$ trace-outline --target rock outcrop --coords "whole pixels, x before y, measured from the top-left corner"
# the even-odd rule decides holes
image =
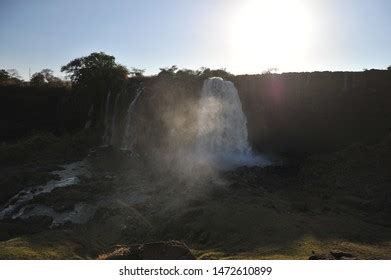
[[[312,251],[312,255],[309,258],[309,260],[356,260],[357,258],[356,256],[351,253],[338,250],[332,250],[327,254],[322,254],[324,253],[318,254]]]
[[[123,245],[119,245],[112,248],[105,253],[98,256],[98,259],[103,260],[194,260],[195,258],[192,254],[190,250],[183,242],[175,241],[168,241],[164,242],[154,242],[142,244]]]

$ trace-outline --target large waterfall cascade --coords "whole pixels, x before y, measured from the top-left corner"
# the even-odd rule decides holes
[[[268,165],[269,161],[260,156],[254,155],[248,142],[247,123],[247,119],[243,112],[241,102],[237,90],[232,82],[215,77],[205,80],[203,85],[199,107],[198,124],[198,132],[196,144],[197,157],[202,161],[210,161],[223,168],[230,168],[245,165],[249,166],[258,165]]]
[[[196,161],[201,164],[212,164],[218,168],[226,169],[233,168],[240,166],[262,166],[270,164],[270,161],[259,155],[255,155],[252,150],[248,141],[247,122],[237,90],[232,82],[223,80],[224,79],[216,77],[205,80],[201,93],[198,110],[198,119],[195,142],[195,146],[188,151]],[[119,142],[122,150],[132,150],[136,139],[135,126],[135,111],[138,100],[143,92],[144,88],[140,87],[135,94],[127,109],[122,133],[117,130],[121,127],[118,124],[120,116],[118,111],[121,97],[119,92],[115,97],[109,92],[106,98],[104,123],[105,127],[103,139],[106,145],[113,145]],[[122,139],[118,140],[122,134]]]

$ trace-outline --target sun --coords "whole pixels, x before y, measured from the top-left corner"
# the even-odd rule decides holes
[[[232,21],[231,32],[231,62],[237,72],[258,73],[268,68],[278,68],[282,70],[291,68],[295,68],[295,64],[302,63],[311,39],[311,20],[309,11],[302,0],[247,0],[236,13]]]

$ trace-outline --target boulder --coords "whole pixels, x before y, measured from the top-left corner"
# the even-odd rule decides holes
[[[334,258],[328,254],[313,254],[307,259],[312,260],[334,260]]]
[[[320,254],[313,252],[312,251],[312,255],[309,258],[309,260],[355,260],[358,258],[352,254],[352,253],[340,251],[341,250],[331,250],[329,253],[325,254],[320,253]]]
[[[195,258],[192,254],[190,250],[183,242],[175,241],[167,241],[165,242],[154,242],[142,244],[137,244],[120,246],[116,246],[110,250],[108,252],[98,256],[98,259],[105,260],[194,260]]]
[[[330,253],[336,260],[342,260],[357,259],[352,253],[340,251],[341,250],[331,250]]]

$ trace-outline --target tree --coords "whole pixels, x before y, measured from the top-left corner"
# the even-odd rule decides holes
[[[30,80],[30,85],[36,87],[41,87],[45,85],[46,83],[44,74],[40,72],[38,72],[33,74]]]
[[[59,78],[55,76],[54,75],[52,70],[45,68],[47,69],[43,69],[41,72],[44,76],[47,83],[52,86],[63,86],[65,85],[64,81],[63,81]]]
[[[7,71],[9,74],[11,79],[21,80],[21,77],[16,69],[8,69]]]
[[[98,124],[103,125],[104,105],[109,91],[117,92],[124,86],[129,74],[129,70],[123,65],[116,63],[114,56],[108,55],[103,52],[94,52],[87,56],[74,59],[64,66],[62,66],[61,71],[66,73],[69,78],[71,79],[72,85],[82,93],[91,98],[95,108],[100,108],[100,110],[94,110],[94,125]]]
[[[170,67],[160,68],[160,72],[158,74],[159,77],[174,77],[176,72],[178,69],[179,68],[175,65],[174,65]]]
[[[13,85],[22,84],[23,82],[20,77],[17,70],[13,69],[7,69],[9,70],[1,69],[0,70],[0,85]]]
[[[197,76],[201,74],[201,72],[199,71],[197,71],[189,69],[184,68],[179,70],[176,73],[177,76]]]
[[[278,68],[274,67],[270,68],[268,68],[261,73],[263,74],[270,74],[278,72]]]
[[[30,85],[38,87],[44,86],[48,85],[49,86],[55,87],[64,86],[65,84],[66,83],[59,78],[54,76],[53,72],[51,69],[45,68],[47,69],[44,69],[39,72],[33,74],[31,79],[30,81]]]
[[[4,82],[9,80],[11,78],[8,72],[4,69],[0,69],[0,82]]]
[[[61,67],[61,71],[67,73],[74,86],[83,87],[95,88],[99,87],[105,90],[109,90],[122,85],[129,75],[129,71],[126,67],[115,62],[115,57],[108,55],[103,52],[95,52],[87,56],[75,59],[70,62],[66,65]]]
[[[390,66],[386,69],[389,71],[391,71],[391,66]]]
[[[233,76],[231,73],[227,72],[225,68],[217,69],[212,69],[204,67],[201,67],[199,71],[201,72],[200,77],[203,77],[201,78],[206,79],[212,77],[220,77],[224,79],[228,79]]]
[[[130,72],[130,76],[131,75],[135,77],[142,77],[144,75],[145,69],[141,69],[133,67],[132,67]]]

